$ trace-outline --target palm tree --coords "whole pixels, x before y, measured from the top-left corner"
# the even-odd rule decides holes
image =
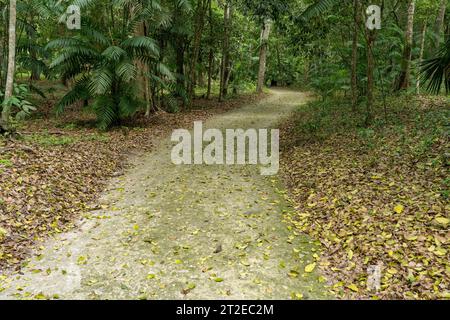
[[[113,125],[119,124],[122,119],[133,114],[143,104],[136,91],[139,75],[136,65],[136,60],[146,65],[155,65],[160,72],[168,72],[167,68],[159,62],[159,49],[154,40],[146,36],[136,35],[135,28],[145,17],[145,10],[137,11],[129,2],[124,5],[111,8],[111,23],[117,25],[108,25],[102,28],[98,27],[85,16],[80,32],[74,36],[53,40],[46,47],[50,50],[56,50],[58,54],[50,66],[54,73],[59,74],[63,81],[70,81],[74,82],[72,89],[56,104],[56,109],[59,114],[68,106],[78,101],[87,101],[92,100],[92,107],[97,116],[99,128],[106,129]],[[114,10],[123,11],[123,21],[116,21]],[[120,23],[121,27],[116,27]]]
[[[447,93],[450,93],[450,38],[448,38],[444,46],[440,50],[434,58],[426,60],[421,64],[421,79],[428,82],[427,90],[433,94],[438,94],[441,90],[443,82]]]

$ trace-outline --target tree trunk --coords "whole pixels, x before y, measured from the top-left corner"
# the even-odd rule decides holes
[[[259,57],[259,66],[257,86],[257,93],[262,93],[265,83],[266,64],[267,58],[268,40],[270,35],[271,23],[270,19],[266,19],[263,24],[261,34],[260,52]]]
[[[13,93],[14,78],[15,72],[15,62],[16,40],[16,0],[10,0],[9,21],[9,30],[8,53],[8,61],[7,76],[5,88],[4,102],[8,101],[12,97]],[[0,123],[0,130],[6,131],[10,131],[10,124],[9,120],[11,112],[11,105],[8,103],[4,103]]]
[[[225,96],[227,95],[228,91],[228,83],[230,68],[230,58],[229,54],[230,38],[231,19],[232,9],[232,5],[230,0],[227,0],[225,4],[224,13],[224,32],[222,52],[220,79],[219,101],[222,101]]]
[[[447,3],[448,0],[441,0],[437,17],[435,23],[434,32],[437,36],[437,40],[434,45],[435,49],[439,48],[441,34],[443,30]]]
[[[208,58],[208,77],[207,94],[205,98],[210,99],[211,94],[212,80],[212,75],[214,59],[214,50],[212,44],[210,44],[210,48]],[[209,6],[209,15],[210,35],[210,39],[212,42],[214,32],[213,19],[212,1],[210,1]]]
[[[372,120],[372,115],[374,96],[374,70],[375,64],[374,66],[373,46],[375,39],[375,30],[368,30],[367,49],[367,105],[365,125],[369,126]]]
[[[31,70],[30,81],[31,84],[34,81],[39,81],[40,79],[40,74],[37,69],[33,67]],[[30,53],[31,59],[36,61],[37,59],[37,55],[35,50],[34,49],[30,51]]]
[[[352,50],[351,73],[351,79],[352,101],[352,110],[356,112],[358,96],[357,75],[357,69],[358,47],[358,31],[360,22],[359,15],[359,0],[354,0],[353,6],[354,8],[354,26],[352,44]]]
[[[145,102],[146,106],[146,110],[145,114],[148,118],[151,112],[152,106],[150,96],[150,86],[148,76],[147,74],[149,70],[149,68],[147,64],[140,61],[136,61],[137,70],[138,74],[137,80],[140,91],[141,96]],[[145,22],[141,22],[137,27],[135,33],[138,36],[147,36],[147,27]]]
[[[415,9],[415,0],[410,0],[408,7],[408,13],[406,30],[405,43],[402,61],[401,70],[400,74],[397,80],[397,84],[396,89],[399,90],[406,90],[409,88],[410,82],[411,56],[413,39],[414,15]]]
[[[185,47],[184,39],[181,39],[181,37],[178,37],[176,45],[176,71],[178,75],[177,80],[177,85],[183,88],[185,88],[185,82],[184,75],[185,77],[184,67]]]
[[[196,66],[198,59],[200,50],[201,40],[205,23],[205,16],[208,9],[210,0],[199,0],[197,6],[195,14],[194,29],[194,37],[192,49],[192,54],[190,64],[189,76],[188,89],[188,93],[189,103],[191,104],[194,97],[194,93],[196,80]]]
[[[3,68],[4,60],[3,60],[5,55],[3,41],[4,43],[4,38],[2,30],[0,30],[0,90],[4,91],[3,90],[4,84],[4,78],[3,73],[4,75]]]
[[[212,76],[214,57],[214,53],[212,48],[211,48],[209,53],[208,62],[208,76],[207,93],[206,98],[209,99],[210,99],[211,95],[212,81]]]
[[[426,35],[427,25],[427,21],[425,21],[423,25],[421,39],[420,53],[419,60],[419,68],[423,60],[424,54],[425,45]],[[420,93],[420,84],[421,86],[420,79],[420,74],[418,74],[417,77],[416,88],[416,92],[418,96]]]

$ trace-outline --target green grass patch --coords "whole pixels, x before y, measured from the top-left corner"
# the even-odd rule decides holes
[[[33,134],[31,135],[26,137],[25,140],[44,146],[48,147],[55,146],[63,146],[72,144],[78,141],[78,139],[73,137],[65,136],[60,136],[48,134]]]
[[[0,159],[0,165],[6,167],[12,167],[13,165],[12,161],[8,159]]]
[[[38,144],[45,147],[60,146],[65,146],[73,144],[80,142],[101,142],[105,143],[110,141],[110,137],[104,134],[99,133],[82,136],[53,135],[47,133],[37,134],[37,133],[25,137],[25,140],[34,143]]]

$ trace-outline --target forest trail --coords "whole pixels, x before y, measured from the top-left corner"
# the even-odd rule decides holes
[[[107,190],[100,199],[101,209],[90,213],[81,220],[77,229],[60,235],[44,244],[40,253],[18,274],[10,275],[0,283],[1,299],[42,298],[75,299],[290,299],[292,295],[306,299],[328,298],[327,290],[319,282],[316,272],[304,273],[305,266],[313,262],[314,247],[308,238],[294,233],[283,220],[282,212],[287,206],[277,177],[262,177],[257,166],[176,166],[171,163],[170,155],[173,144],[166,138],[154,152],[133,159],[133,165],[123,176],[112,179]],[[212,118],[203,125],[208,128],[273,128],[307,99],[301,92],[276,89],[266,100]]]

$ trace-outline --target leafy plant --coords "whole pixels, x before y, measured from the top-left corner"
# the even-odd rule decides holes
[[[81,29],[79,34],[69,38],[61,38],[52,41],[47,45],[47,49],[57,50],[58,55],[51,64],[51,69],[65,80],[74,82],[72,89],[57,103],[56,108],[58,113],[64,112],[64,108],[78,101],[92,102],[92,107],[97,116],[99,129],[106,129],[113,125],[118,125],[123,118],[132,115],[142,104],[138,97],[136,90],[136,82],[138,75],[136,64],[137,61],[150,65],[155,64],[159,66],[159,70],[167,70],[158,60],[159,56],[159,49],[154,40],[145,36],[134,36],[134,27],[144,18],[143,14],[135,17],[130,17],[124,24],[124,28],[119,30],[115,29],[96,28],[94,23],[87,22]]]
[[[427,89],[432,93],[437,94],[441,91],[442,83],[444,83],[447,93],[450,92],[450,37],[446,43],[441,49],[438,53],[436,57],[427,60],[422,63],[421,76],[424,81],[428,81]]]
[[[0,93],[0,98],[3,102],[3,105],[11,106],[16,120],[22,120],[28,116],[34,111],[36,110],[36,107],[30,102],[27,99],[29,95],[29,89],[28,85],[24,84],[14,84],[13,95],[9,99],[3,100],[4,93]]]

